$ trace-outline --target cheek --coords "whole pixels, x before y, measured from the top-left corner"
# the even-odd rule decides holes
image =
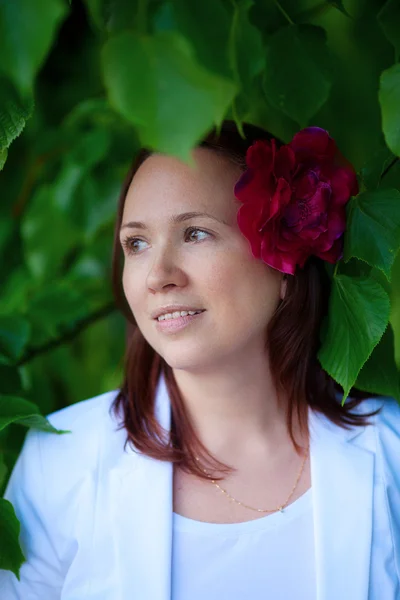
[[[133,309],[137,301],[138,292],[139,288],[135,281],[135,279],[129,267],[125,265],[123,270],[122,279],[122,283],[125,296],[131,309]]]
[[[240,280],[240,275],[234,261],[228,258],[216,261],[209,260],[202,269],[197,270],[196,280],[201,283],[204,288],[205,293],[209,292],[216,297],[220,297],[223,302],[226,302],[226,296],[231,297],[233,292],[237,287]]]
[[[270,268],[256,259],[244,260],[242,256],[237,256],[237,260],[231,262],[218,272],[215,273],[214,284],[223,297],[230,296],[230,310],[242,312],[242,317],[247,313],[252,320],[257,314],[263,322],[265,318],[269,319],[278,306],[280,299],[280,274]]]

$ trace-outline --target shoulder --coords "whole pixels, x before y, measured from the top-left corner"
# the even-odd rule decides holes
[[[373,434],[375,457],[374,470],[375,492],[374,502],[375,522],[375,547],[379,555],[379,563],[385,562],[384,572],[391,573],[392,580],[400,577],[400,473],[399,465],[400,445],[400,404],[393,398],[385,397],[377,399],[372,403],[380,411],[373,419],[373,426],[371,430]],[[379,564],[376,560],[372,568],[378,573],[375,577],[376,582],[382,580],[383,572],[379,570]],[[388,543],[390,548],[384,558],[385,547]],[[389,567],[393,561],[393,570]]]
[[[126,432],[114,415],[112,404],[119,391],[111,391],[77,403],[47,415],[49,422],[57,429],[66,432],[57,434],[34,429],[28,430],[23,447],[10,479],[8,492],[11,500],[19,486],[32,491],[40,485],[44,486],[45,494],[55,502],[64,496],[69,494],[70,490],[79,488],[88,478],[93,477],[100,464],[106,462],[110,464],[118,460],[123,452],[126,439]]]
[[[362,401],[352,412],[354,414],[368,415],[370,413],[377,413],[367,418],[368,424],[364,429],[364,431],[385,447],[391,447],[394,442],[396,448],[400,441],[400,404],[394,397],[378,397],[376,398],[368,398]]]
[[[88,399],[83,400],[54,412],[47,415],[48,419],[55,427],[65,429],[65,427],[70,425],[79,426],[85,425],[87,421],[91,421],[93,418],[98,419],[104,419],[108,413],[119,391],[120,390],[112,390]]]
[[[68,433],[51,433],[32,428],[27,433],[24,444],[10,477],[4,497],[12,504],[20,524],[20,542],[27,560],[21,570],[24,586],[30,589],[37,589],[40,597],[45,593],[42,581],[46,581],[46,591],[49,577],[54,585],[62,580],[60,575],[76,554],[82,532],[91,527],[91,517],[98,498],[98,488],[104,469],[111,469],[123,454],[126,439],[125,430],[116,419],[112,407],[118,391],[112,391],[77,403],[48,415],[49,422],[57,429]]]
[[[84,449],[88,451],[102,441],[105,435],[115,432],[118,426],[118,422],[113,412],[113,403],[119,391],[115,390],[79,402],[47,415],[47,419],[56,429],[70,433],[51,434],[35,431],[36,435],[40,437],[42,443],[46,444],[54,449],[64,450],[68,449],[72,451],[75,447],[79,452]]]
[[[329,431],[338,441],[352,441],[357,445],[377,455],[379,465],[386,469],[393,469],[400,451],[400,405],[394,397],[371,397],[363,400],[351,410],[351,414],[366,417],[366,424],[340,426],[332,422],[327,416],[311,412],[312,416],[311,423],[313,433],[315,425],[319,430],[322,437]],[[396,466],[396,471],[400,472]]]
[[[379,412],[375,418],[376,426],[379,430],[384,432],[386,435],[390,436],[394,435],[398,440],[400,433],[400,404],[396,399],[389,397],[380,398],[374,399],[374,405],[379,408]]]
[[[368,425],[352,427],[348,434],[349,440],[354,440],[355,444],[374,454],[375,458],[375,482],[383,483],[385,488],[396,496],[396,502],[400,507],[400,473],[398,462],[400,451],[400,406],[397,400],[391,397],[380,397],[365,399],[351,412],[364,415],[377,411],[373,416],[367,416]]]
[[[379,409],[378,413],[370,419],[373,426],[376,452],[379,463],[377,466],[382,478],[388,483],[394,484],[400,494],[400,472],[398,466],[398,459],[400,452],[400,406],[396,399],[388,397],[383,397],[367,401],[372,408],[367,410],[374,410]]]
[[[92,398],[84,400],[47,415],[49,421],[56,429],[67,432],[58,434],[49,433],[36,430],[31,431],[27,434],[36,439],[42,450],[48,453],[49,460],[53,457],[58,461],[66,461],[79,457],[79,465],[84,466],[88,465],[95,460],[100,448],[112,447],[114,441],[118,444],[121,440],[121,435],[118,435],[118,428],[119,424],[113,412],[113,403],[119,391],[110,391]]]
[[[49,421],[56,429],[71,433],[51,434],[35,431],[43,453],[46,452],[48,461],[53,462],[52,456],[58,464],[65,463],[66,468],[70,464],[74,464],[74,469],[92,469],[99,461],[99,456],[103,460],[117,458],[123,450],[126,439],[126,432],[114,413],[113,404],[120,390],[113,390],[79,402],[47,415]]]
[[[368,414],[376,411],[375,415],[368,417],[368,421],[372,427],[375,435],[379,437],[383,443],[388,444],[392,442],[400,442],[400,404],[394,397],[379,397],[377,398],[369,398],[361,402],[353,412],[360,414]]]

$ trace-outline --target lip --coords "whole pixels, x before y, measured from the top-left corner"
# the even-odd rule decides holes
[[[157,330],[161,332],[168,333],[174,333],[179,331],[183,329],[187,326],[195,321],[203,315],[205,311],[202,312],[195,315],[189,315],[167,320],[157,321],[159,320],[155,319],[156,325]]]

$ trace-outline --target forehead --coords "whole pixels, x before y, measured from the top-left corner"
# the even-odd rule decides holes
[[[195,165],[191,167],[177,158],[160,154],[153,154],[142,163],[132,180],[126,198],[124,212],[138,213],[142,216],[154,214],[160,211],[196,209],[220,211],[225,211],[225,215],[232,211],[237,211],[238,203],[234,196],[234,186],[242,172],[240,168],[227,158],[208,148],[195,148],[192,153]]]

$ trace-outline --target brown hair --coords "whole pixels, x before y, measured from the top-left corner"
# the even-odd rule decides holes
[[[114,401],[112,408],[117,415],[122,414],[122,426],[128,431],[126,443],[130,442],[134,449],[156,459],[178,463],[182,470],[208,480],[197,461],[196,455],[213,468],[228,474],[234,469],[217,460],[203,445],[196,435],[175,380],[172,369],[148,343],[137,326],[124,296],[121,280],[122,258],[119,235],[126,195],[133,177],[140,166],[152,152],[143,148],[137,156],[125,180],[121,192],[115,229],[113,261],[113,286],[117,301],[128,319],[128,340],[125,361],[125,376],[120,390]],[[307,428],[308,405],[322,413],[339,426],[345,427],[368,424],[366,418],[376,413],[355,414],[351,412],[364,398],[372,396],[352,390],[350,394],[352,398],[343,406],[338,402],[337,395],[339,388],[334,381],[321,367],[317,358],[320,325],[328,309],[330,282],[323,262],[313,257],[293,276],[288,276],[286,296],[281,302],[268,325],[266,333],[266,345],[269,349],[270,364],[276,387],[285,391],[288,398],[287,427],[296,450],[300,451],[292,433],[295,415],[302,429]],[[224,121],[220,131],[212,130],[199,145],[210,149],[227,157],[245,170],[246,164],[245,160],[247,148],[257,139],[271,139],[271,135],[256,126],[243,124],[245,139],[241,137],[233,121]],[[163,373],[171,402],[171,429],[169,436],[161,427],[155,416],[155,392],[160,373]],[[213,475],[217,481],[224,478]]]

